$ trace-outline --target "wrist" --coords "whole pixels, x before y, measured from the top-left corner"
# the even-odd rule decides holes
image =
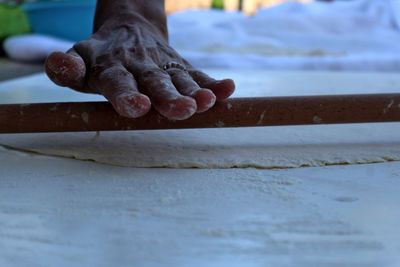
[[[125,23],[134,23],[146,21],[156,27],[166,38],[168,37],[165,8],[163,0],[149,0],[145,1],[141,0],[98,0],[97,3],[93,31],[96,32],[107,20],[118,20]]]

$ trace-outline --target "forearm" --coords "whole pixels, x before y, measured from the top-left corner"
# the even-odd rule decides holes
[[[124,17],[133,16],[141,17],[146,20],[150,22],[163,32],[167,37],[166,18],[164,0],[98,0],[97,3],[95,18],[94,23],[94,33],[102,26],[104,22],[111,18],[120,16]]]

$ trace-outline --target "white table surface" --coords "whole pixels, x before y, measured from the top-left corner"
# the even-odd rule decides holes
[[[269,170],[245,169],[141,169],[118,167],[92,162],[46,156],[22,152],[0,147],[0,266],[400,266],[400,195],[400,162],[374,164]],[[327,94],[353,92],[395,92],[399,90],[400,80],[395,74],[367,74],[255,72],[236,75],[239,87],[254,88],[264,78],[268,95],[302,94],[307,87],[312,95],[324,84]],[[50,101],[88,100],[92,98],[64,90],[53,85],[39,75],[0,84],[0,101],[4,103]],[[216,75],[225,76],[228,72],[213,70]]]

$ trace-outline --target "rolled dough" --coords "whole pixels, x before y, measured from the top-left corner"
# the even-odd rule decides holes
[[[343,164],[362,164],[400,160],[400,123],[377,123],[373,124],[327,125],[278,127],[180,130],[145,131],[84,133],[0,135],[0,144],[10,148],[38,153],[98,162],[108,164],[131,167],[207,168],[232,168],[236,167],[277,168],[291,168],[311,166],[319,166]]]

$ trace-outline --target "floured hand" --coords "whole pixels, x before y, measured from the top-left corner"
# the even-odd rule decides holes
[[[82,92],[102,94],[109,100],[119,114],[126,117],[135,118],[145,115],[152,106],[162,115],[173,120],[181,120],[189,118],[194,114],[206,111],[212,107],[217,100],[222,100],[229,97],[233,93],[235,86],[233,80],[215,80],[202,72],[195,69],[172,48],[168,44],[168,37],[165,13],[163,9],[163,1],[144,1],[124,0],[121,5],[105,0],[98,2],[94,33],[89,39],[78,43],[66,53],[56,52],[49,56],[46,62],[46,71],[51,80],[61,86],[65,86]],[[170,68],[165,71],[163,67],[169,63],[178,63],[182,68]]]

